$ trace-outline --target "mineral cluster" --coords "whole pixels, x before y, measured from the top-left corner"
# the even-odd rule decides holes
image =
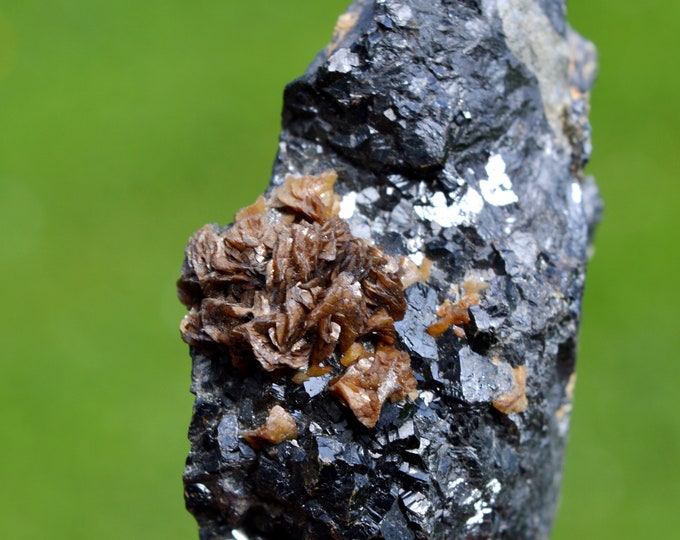
[[[262,196],[255,204],[238,213],[233,225],[221,231],[215,226],[206,226],[195,234],[187,248],[182,278],[178,282],[180,298],[190,310],[181,325],[182,335],[187,344],[205,348],[219,348],[230,357],[235,368],[245,373],[251,357],[267,372],[302,369],[293,380],[301,382],[309,377],[331,373],[341,365],[349,368],[330,385],[330,392],[340,397],[366,427],[374,427],[384,403],[388,398],[402,399],[408,395],[416,396],[416,382],[408,354],[393,347],[396,340],[395,320],[403,320],[407,306],[403,289],[425,277],[406,255],[398,259],[352,234],[346,221],[338,217],[340,206],[334,191],[335,172],[316,176],[289,177],[266,201]]]
[[[191,238],[179,284],[180,298],[189,310],[180,328],[193,356],[192,391],[196,396],[189,436],[192,445],[184,474],[186,506],[198,521],[201,539],[542,539],[549,535],[557,501],[575,377],[575,354],[586,263],[601,205],[594,182],[582,172],[591,152],[587,102],[595,74],[595,48],[566,25],[564,0],[356,0],[339,20],[331,43],[285,91],[282,130],[270,188],[255,204],[238,213],[231,227],[206,226]]]

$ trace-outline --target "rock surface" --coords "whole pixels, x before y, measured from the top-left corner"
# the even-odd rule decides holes
[[[301,539],[548,538],[557,502],[574,383],[575,353],[588,250],[602,207],[593,181],[582,173],[590,152],[587,96],[595,75],[595,49],[567,26],[563,0],[357,0],[339,20],[332,43],[316,57],[306,74],[286,87],[280,147],[273,169],[272,188],[283,184],[285,177],[336,171],[341,214],[354,234],[396,256],[408,255],[418,266],[426,259],[433,261],[429,279],[405,290],[408,309],[396,326],[398,347],[409,354],[418,385],[418,398],[385,403],[375,428],[366,428],[328,389],[333,373],[296,381],[289,375],[234,368],[228,350],[192,345],[194,410],[189,436],[192,444],[184,476],[187,508],[196,516],[202,539]],[[276,406],[283,407],[296,424],[297,438],[253,449],[242,435],[262,426]],[[487,284],[476,305],[466,305],[468,322],[453,326],[435,338],[426,330],[440,319],[436,312],[446,301],[461,302],[464,282]]]

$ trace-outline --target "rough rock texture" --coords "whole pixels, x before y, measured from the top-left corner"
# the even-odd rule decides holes
[[[407,310],[396,326],[398,347],[410,356],[420,395],[384,405],[375,428],[367,428],[329,392],[330,373],[302,380],[260,369],[237,370],[225,349],[192,345],[195,408],[190,430],[191,449],[184,476],[187,507],[197,518],[202,539],[365,539],[466,538],[541,539],[549,536],[557,500],[573,390],[576,344],[588,249],[601,207],[594,182],[582,174],[590,151],[587,96],[595,74],[595,49],[565,24],[565,4],[558,0],[357,0],[339,20],[333,42],[316,58],[305,75],[286,87],[281,138],[271,185],[280,187],[286,176],[336,171],[341,216],[354,234],[396,256],[408,255],[418,265],[426,258],[433,262],[429,279],[406,290]],[[295,420],[298,438],[253,449],[243,437],[264,425],[277,405]],[[488,283],[476,303],[464,301],[464,283]],[[442,332],[426,330],[448,317]],[[295,432],[285,416],[286,437]]]

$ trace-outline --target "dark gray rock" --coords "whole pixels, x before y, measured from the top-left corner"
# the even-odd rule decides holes
[[[271,185],[280,185],[287,174],[312,174],[333,168],[339,175],[336,189],[343,197],[342,216],[350,222],[354,234],[419,263],[425,256],[435,263],[429,280],[406,291],[409,310],[397,327],[401,347],[410,353],[420,395],[416,400],[385,404],[376,428],[366,429],[325,389],[327,381],[314,379],[301,385],[258,371],[237,374],[224,353],[192,348],[195,403],[190,431],[191,449],[184,476],[187,508],[198,518],[201,539],[245,538],[298,539],[548,538],[558,495],[571,403],[576,344],[588,246],[602,209],[594,182],[582,174],[590,152],[587,96],[595,74],[595,49],[566,25],[564,0],[357,0],[344,16],[333,44],[319,54],[305,75],[286,87],[282,131]],[[436,318],[434,311],[466,279],[489,283],[460,338],[450,330],[436,340],[424,331]],[[254,451],[238,434],[283,402],[299,428],[299,439]],[[492,404],[512,390],[520,366],[525,368],[527,407],[521,412],[504,413]]]

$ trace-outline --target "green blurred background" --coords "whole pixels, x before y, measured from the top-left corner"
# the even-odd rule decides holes
[[[267,184],[277,142],[282,90],[329,40],[335,20],[349,0],[287,0],[280,2],[220,0],[1,0],[0,7],[0,278],[3,309],[0,313],[0,539],[196,539],[195,521],[183,508],[181,474],[188,447],[186,435],[191,408],[189,355],[176,330],[184,311],[176,299],[174,286],[187,236],[206,222],[226,223]],[[593,98],[594,156],[588,171],[597,176],[607,207],[589,274],[578,366],[579,375],[562,501],[553,539],[673,538],[680,528],[680,401],[678,249],[679,74],[677,57],[680,4],[655,0],[574,0],[569,3],[571,24],[599,46],[601,70]]]

